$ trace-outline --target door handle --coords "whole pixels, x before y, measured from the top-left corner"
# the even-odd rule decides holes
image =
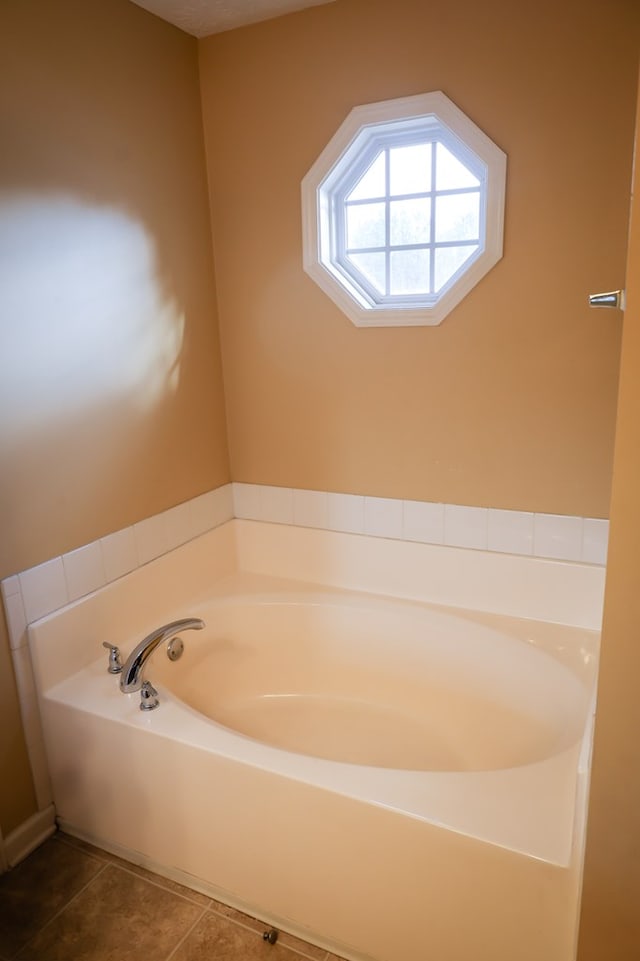
[[[615,308],[625,310],[625,290],[616,290],[608,292],[589,295],[589,306],[597,308]]]

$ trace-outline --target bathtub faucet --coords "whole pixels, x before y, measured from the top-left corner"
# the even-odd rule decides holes
[[[120,680],[120,688],[122,692],[128,693],[134,692],[142,688],[144,667],[148,659],[158,646],[165,641],[169,641],[181,631],[192,629],[200,630],[206,626],[203,620],[196,618],[186,618],[169,623],[153,631],[140,642],[132,651],[122,669]]]

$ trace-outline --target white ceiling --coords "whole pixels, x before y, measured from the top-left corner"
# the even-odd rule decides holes
[[[276,17],[306,8],[332,2],[335,0],[131,0],[136,4],[194,36],[201,37]]]

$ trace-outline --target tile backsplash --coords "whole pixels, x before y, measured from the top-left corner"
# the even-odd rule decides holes
[[[608,539],[608,520],[532,513],[258,485],[233,482],[75,550],[3,580],[2,591],[13,650],[26,644],[26,625],[111,582],[201,534],[233,518],[247,519],[470,549],[485,550],[601,565],[605,565]]]
[[[10,645],[13,650],[26,644],[26,629],[28,624],[100,588],[139,567],[233,518],[233,498],[232,485],[228,484],[82,547],[3,580],[1,585],[8,625]]]
[[[608,520],[434,503],[246,484],[233,483],[234,517],[324,529],[472,549],[485,550],[605,565],[608,544]]]

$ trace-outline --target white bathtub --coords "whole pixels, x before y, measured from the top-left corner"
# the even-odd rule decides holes
[[[581,819],[587,773],[584,763],[595,646],[594,632],[492,615],[445,611],[430,605],[326,589],[266,582],[237,575],[218,585],[212,596],[164,612],[163,621],[182,616],[203,617],[206,630],[184,632],[185,654],[174,663],[158,648],[146,672],[160,693],[160,708],[147,714],[139,711],[139,695],[121,695],[117,679],[107,674],[100,633],[90,639],[93,661],[73,675],[57,678],[51,669],[53,641],[92,623],[89,612],[70,609],[31,627],[31,643],[41,687],[41,707],[56,806],[61,823],[68,830],[169,875],[344,956],[379,961],[540,961],[571,961],[578,899]],[[127,653],[143,634],[108,637]],[[160,625],[156,619],[145,624],[145,633]]]
[[[325,592],[297,593],[234,596],[197,608],[207,625],[202,633],[184,633],[185,651],[179,662],[169,660],[164,649],[154,654],[148,674],[176,698],[226,728],[285,751],[348,764],[415,772],[482,772],[521,767],[542,762],[575,748],[584,732],[589,693],[584,681],[546,652],[504,633],[425,606]]]

